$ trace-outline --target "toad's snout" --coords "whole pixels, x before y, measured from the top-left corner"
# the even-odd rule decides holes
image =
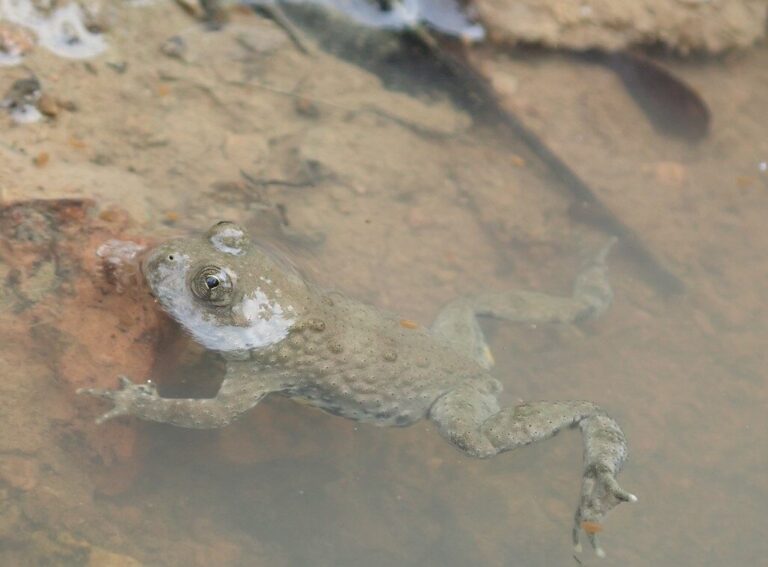
[[[167,243],[159,245],[145,254],[140,263],[141,272],[153,295],[157,296],[160,288],[167,284],[171,279],[178,279],[178,275],[183,273],[185,266],[185,256],[178,251],[178,247],[172,241]]]

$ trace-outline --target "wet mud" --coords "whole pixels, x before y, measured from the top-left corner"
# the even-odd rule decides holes
[[[387,88],[380,77],[321,50],[303,53],[278,25],[249,11],[234,11],[223,28],[211,32],[169,2],[142,7],[119,6],[104,55],[85,61],[65,60],[39,48],[27,55],[26,66],[2,69],[0,93],[33,72],[45,94],[62,103],[36,123],[18,125],[6,111],[0,115],[0,478],[0,563],[10,565],[575,565],[569,530],[578,495],[582,449],[575,433],[485,461],[471,461],[452,449],[426,423],[399,430],[358,425],[279,398],[261,404],[240,422],[220,431],[192,431],[128,420],[94,426],[103,405],[74,395],[78,386],[115,386],[118,374],[155,379],[168,395],[210,395],[217,386],[218,362],[178,335],[140,286],[115,286],[95,250],[113,237],[148,243],[227,219],[241,223],[262,240],[284,251],[311,277],[425,325],[451,297],[476,290],[516,287],[566,294],[581,262],[607,235],[573,216],[573,202],[523,147],[516,148],[445,93]],[[602,319],[576,327],[517,328],[488,321],[497,367],[509,403],[519,399],[589,399],[607,408],[626,430],[631,454],[620,481],[640,502],[615,510],[601,532],[608,559],[579,555],[581,565],[755,565],[768,555],[762,529],[768,504],[766,406],[768,235],[763,224],[768,212],[768,49],[763,46],[713,61],[663,61],[706,99],[712,115],[707,136],[695,143],[660,135],[609,70],[561,54],[478,50],[473,63],[492,83],[502,103],[565,160],[685,284],[684,293],[661,294],[620,245],[609,261],[616,302]]]

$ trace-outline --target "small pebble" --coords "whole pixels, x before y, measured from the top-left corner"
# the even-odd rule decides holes
[[[43,167],[49,163],[50,157],[47,152],[40,152],[34,157],[33,162],[36,167]]]
[[[660,184],[671,187],[681,187],[685,182],[687,178],[687,168],[683,165],[681,163],[669,161],[655,163],[654,172],[656,179]]]
[[[320,115],[320,111],[317,105],[313,102],[306,98],[300,97],[295,100],[295,109],[298,114],[307,118],[317,119]]]
[[[60,112],[60,107],[56,99],[52,96],[44,92],[37,101],[37,108],[42,114],[51,118],[55,118]]]
[[[746,189],[754,186],[758,183],[756,178],[749,176],[741,175],[736,177],[736,183],[740,189]]]
[[[408,211],[406,221],[409,227],[413,229],[425,228],[433,224],[433,220],[425,210],[419,207],[413,207]]]
[[[77,149],[85,149],[87,146],[86,142],[83,140],[74,136],[71,136],[68,141],[69,145],[74,148]]]
[[[90,551],[87,567],[141,567],[142,563],[130,556],[116,553],[99,547],[92,547]]]
[[[523,157],[516,154],[512,154],[510,157],[510,162],[517,167],[525,167],[526,163],[525,159]]]
[[[588,521],[584,521],[580,524],[585,533],[590,534],[595,534],[603,531],[603,527],[600,523],[596,522]]]
[[[106,65],[119,74],[123,74],[127,71],[128,63],[124,61],[118,61],[114,62],[107,62]]]
[[[166,56],[184,61],[186,60],[188,48],[186,43],[182,37],[178,36],[172,36],[165,41],[160,47],[160,51]]]

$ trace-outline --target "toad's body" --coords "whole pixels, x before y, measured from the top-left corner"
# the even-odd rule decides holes
[[[617,502],[635,499],[617,485],[616,478],[628,454],[620,426],[590,401],[536,402],[500,409],[496,397],[502,385],[487,372],[493,362],[476,319],[478,314],[525,322],[569,322],[598,315],[609,305],[612,295],[604,274],[607,246],[577,280],[572,297],[563,298],[528,292],[485,294],[454,301],[443,309],[429,330],[333,292],[327,292],[306,281],[287,262],[252,243],[240,226],[221,222],[201,237],[172,240],[148,252],[141,266],[146,280],[159,304],[206,348],[220,352],[227,360],[227,373],[215,399],[170,399],[159,396],[151,383],[136,385],[124,378],[122,390],[84,390],[112,400],[116,406],[100,420],[127,414],[186,427],[208,428],[224,426],[272,392],[299,399],[337,415],[381,425],[406,425],[429,417],[448,440],[471,456],[487,457],[552,436],[564,427],[580,426],[585,438],[585,469],[581,501],[576,514],[575,541],[582,525],[600,554],[593,527]]]
[[[383,425],[407,425],[425,417],[436,399],[465,379],[480,380],[485,373],[477,364],[458,353],[449,346],[436,341],[428,331],[414,324],[337,294],[323,294],[316,297],[306,321],[297,325],[281,343],[252,356],[259,368],[275,371],[291,386],[284,392],[289,396],[303,399],[331,413],[357,420]]]

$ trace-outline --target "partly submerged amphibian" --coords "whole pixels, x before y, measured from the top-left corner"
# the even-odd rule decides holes
[[[604,515],[620,502],[637,500],[618,485],[616,478],[628,456],[625,437],[617,423],[595,404],[587,401],[529,402],[501,409],[497,400],[502,385],[487,372],[493,361],[476,318],[479,314],[519,322],[570,322],[598,316],[611,302],[612,292],[606,278],[605,259],[611,244],[604,247],[576,280],[572,297],[558,297],[523,291],[484,294],[458,299],[444,307],[429,330],[334,292],[328,292],[305,280],[289,263],[251,242],[242,227],[222,221],[201,236],[171,240],[145,253],[140,268],[156,301],[198,342],[226,358],[227,371],[217,396],[209,399],[173,399],[161,397],[151,382],[136,385],[123,376],[119,390],[85,389],[81,391],[108,399],[115,405],[98,422],[125,415],[192,428],[222,428],[271,393],[299,399],[334,414],[379,425],[405,426],[427,417],[447,440],[470,456],[485,458],[548,438],[565,428],[579,426],[584,437],[585,459],[581,496],[573,531],[576,546],[582,528],[599,555],[603,554],[595,535]]]

